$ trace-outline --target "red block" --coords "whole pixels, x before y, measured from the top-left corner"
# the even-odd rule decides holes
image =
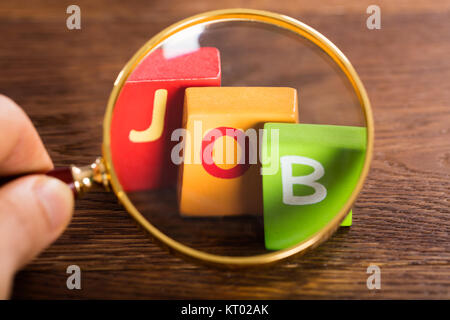
[[[184,91],[186,87],[220,86],[221,78],[220,57],[217,48],[205,47],[190,53],[168,59],[164,57],[162,50],[158,50],[145,58],[128,78],[118,98],[113,113],[111,127],[111,149],[114,168],[125,191],[132,191],[161,188],[176,185],[178,168],[171,160],[170,156],[172,147],[179,141],[172,142],[170,138],[173,130],[181,127],[184,95]],[[166,94],[165,114],[161,113],[164,100]],[[158,102],[154,115],[154,107],[155,95]],[[162,132],[158,129],[162,126]]]

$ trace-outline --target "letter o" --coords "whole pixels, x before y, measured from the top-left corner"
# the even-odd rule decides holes
[[[223,169],[218,166],[213,162],[210,164],[206,163],[203,158],[205,148],[207,148],[210,144],[214,144],[216,140],[213,136],[213,132],[220,132],[221,136],[230,136],[235,139],[237,143],[240,143],[240,140],[247,141],[245,134],[240,130],[234,128],[228,127],[218,127],[206,134],[202,141],[202,146],[201,155],[203,168],[211,175],[215,177],[226,179],[230,179],[238,177],[242,175],[247,171],[250,166],[248,159],[244,159],[243,163],[239,163],[235,166],[229,169]],[[242,156],[248,157],[248,153],[246,149]],[[241,144],[241,147],[247,148],[246,143],[243,147]],[[234,133],[233,135],[229,135],[230,131]],[[212,160],[212,158],[212,147],[210,156]]]

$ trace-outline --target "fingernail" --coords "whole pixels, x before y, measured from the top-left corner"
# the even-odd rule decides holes
[[[59,229],[67,225],[71,216],[73,208],[73,195],[71,190],[66,184],[55,178],[45,177],[45,176],[39,179],[35,186],[35,190],[38,198],[48,218],[49,224],[52,230]]]

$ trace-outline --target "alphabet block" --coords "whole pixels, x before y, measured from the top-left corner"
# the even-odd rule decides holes
[[[209,47],[204,47],[193,52],[170,58],[166,58],[162,49],[154,52],[148,56],[140,63],[127,80],[119,96],[114,109],[111,126],[111,149],[114,168],[125,191],[132,191],[158,188],[176,185],[178,168],[171,162],[170,155],[171,150],[175,143],[170,140],[173,130],[181,127],[184,91],[186,87],[205,86],[220,86],[221,78],[220,59],[218,49]]]
[[[262,213],[262,190],[258,151],[258,131],[266,121],[289,122],[293,123],[298,122],[297,93],[295,89],[270,87],[210,87],[206,88],[187,88],[185,95],[183,125],[186,130],[184,141],[184,162],[180,169],[179,180],[179,205],[181,214],[187,216],[224,216]]]
[[[284,249],[301,242],[314,234],[330,222],[345,204],[357,183],[364,163],[366,147],[366,128],[359,127],[301,124],[267,123],[264,126],[268,144],[263,144],[263,168],[276,163],[278,168],[275,172],[263,175],[263,193],[265,244],[267,249],[272,250]],[[342,225],[351,225],[351,211]],[[274,130],[278,133],[279,140],[275,141],[272,137]],[[277,154],[273,156],[273,150],[277,150]]]

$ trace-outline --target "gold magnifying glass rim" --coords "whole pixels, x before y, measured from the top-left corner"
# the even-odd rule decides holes
[[[302,253],[317,246],[330,237],[339,226],[351,208],[363,185],[369,170],[373,152],[374,132],[373,118],[370,103],[365,89],[354,68],[342,52],[330,41],[316,30],[297,20],[287,16],[266,11],[246,9],[225,9],[202,13],[183,20],[172,25],[160,32],[143,45],[127,63],[118,75],[109,98],[103,124],[103,156],[112,188],[119,200],[135,220],[143,227],[160,243],[184,256],[210,264],[232,267],[264,265],[273,263],[289,257],[295,254]],[[146,219],[141,214],[130,200],[120,183],[113,166],[110,145],[111,140],[110,135],[111,120],[115,104],[121,90],[127,78],[143,58],[165,40],[174,34],[195,25],[221,21],[237,21],[235,20],[259,22],[272,25],[289,30],[309,40],[323,50],[339,67],[344,73],[350,82],[357,96],[364,113],[367,127],[367,147],[363,169],[356,186],[347,202],[335,217],[323,228],[309,238],[289,248],[269,253],[252,256],[222,256],[204,252],[187,246],[169,237],[160,231]]]

